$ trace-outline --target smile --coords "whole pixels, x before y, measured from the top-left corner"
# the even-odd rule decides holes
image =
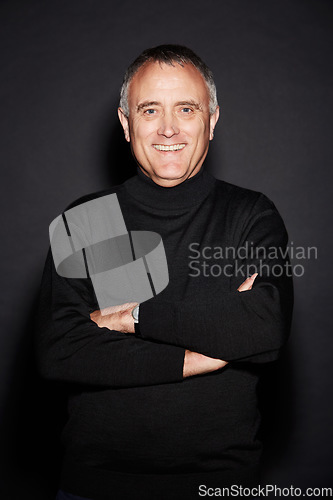
[[[157,144],[153,144],[153,146],[156,150],[163,151],[177,151],[183,149],[185,146],[185,144],[164,145]]]

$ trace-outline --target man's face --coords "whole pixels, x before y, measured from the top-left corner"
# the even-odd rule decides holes
[[[132,151],[142,171],[147,175],[157,184],[167,187],[174,186],[193,176],[199,171],[208,152],[209,142],[213,137],[213,131],[219,115],[219,109],[211,116],[209,112],[209,94],[204,79],[198,70],[191,64],[187,64],[183,67],[176,63],[172,66],[156,63],[147,63],[139,69],[131,81],[128,94],[129,118],[126,118],[120,107],[118,111],[119,118],[123,127],[126,140],[131,143]]]

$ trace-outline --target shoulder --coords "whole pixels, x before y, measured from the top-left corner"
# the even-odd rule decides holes
[[[107,189],[91,193],[89,193],[78,198],[71,202],[65,209],[65,211],[69,210],[80,205],[82,205],[91,201],[99,199],[106,198],[111,195],[116,194],[116,195],[122,190],[123,186],[123,184],[119,184],[121,185],[114,186]]]
[[[246,188],[217,179],[216,180],[216,187],[219,198],[224,199],[229,209],[236,213],[251,216],[260,214],[271,211],[277,212],[277,208],[271,199],[261,192]]]
[[[225,216],[225,222],[231,233],[242,238],[250,234],[251,231],[270,232],[278,234],[287,235],[286,229],[282,218],[274,203],[271,199],[261,192],[238,186],[221,180],[217,180],[217,204],[223,203],[223,208]]]

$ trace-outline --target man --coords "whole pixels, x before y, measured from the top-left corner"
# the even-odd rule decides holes
[[[257,407],[256,389],[258,378],[257,365],[275,360],[288,335],[292,305],[292,285],[285,254],[287,235],[283,222],[272,202],[263,195],[217,180],[207,173],[203,166],[219,115],[215,86],[210,70],[191,50],[180,46],[167,45],[145,50],[127,70],[121,92],[119,119],[138,165],[138,174],[120,186],[80,199],[75,206],[115,192],[128,230],[154,231],[161,234],[168,262],[169,284],[160,294],[139,304],[132,302],[100,311],[89,279],[66,279],[56,273],[50,252],[46,263],[41,290],[37,347],[40,370],[45,377],[67,383],[69,393],[69,417],[63,433],[65,450],[59,499],[188,499],[204,496],[208,488],[257,485],[261,446],[257,436],[260,420]],[[220,273],[213,272],[213,263],[220,265]],[[244,270],[250,270],[251,277],[245,280]],[[273,256],[267,252],[272,248],[276,250]]]

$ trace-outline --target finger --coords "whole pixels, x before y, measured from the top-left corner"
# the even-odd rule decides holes
[[[237,290],[241,292],[241,291],[245,291],[249,289],[250,288],[252,284],[251,277],[248,277],[238,288]]]
[[[250,289],[251,285],[251,281],[249,276],[238,288],[237,290],[240,292],[242,292]]]
[[[254,281],[258,275],[258,273],[254,273],[254,274],[248,277],[240,286],[237,290],[240,292],[251,290],[253,285]]]

